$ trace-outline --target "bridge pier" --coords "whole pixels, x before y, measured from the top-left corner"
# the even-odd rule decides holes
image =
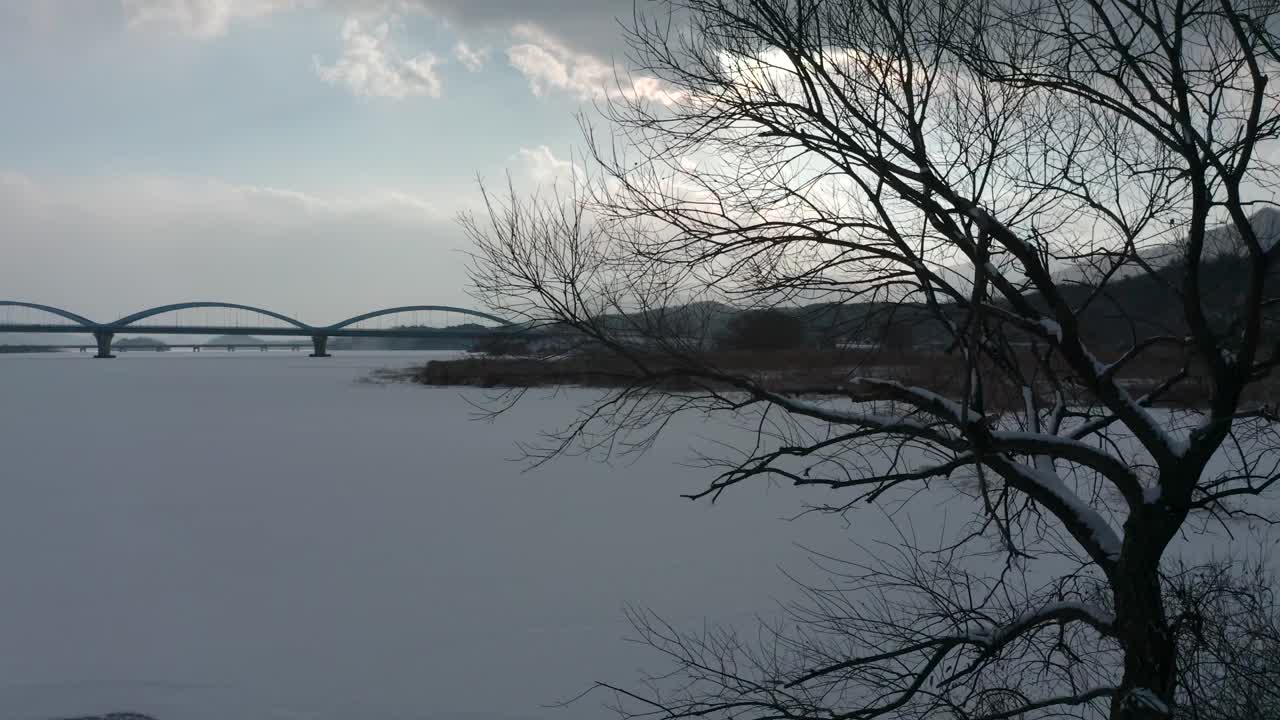
[[[93,335],[97,344],[97,351],[96,358],[112,358],[116,357],[111,353],[111,345],[114,335],[112,332],[96,331]]]
[[[327,347],[328,336],[324,335],[312,335],[312,339],[314,352],[309,356],[318,358],[331,357],[326,351]]]

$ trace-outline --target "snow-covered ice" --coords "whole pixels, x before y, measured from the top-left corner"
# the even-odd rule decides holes
[[[0,718],[36,720],[120,711],[145,712],[164,720],[524,720],[538,718],[577,720],[607,716],[591,698],[566,709],[546,708],[600,680],[632,682],[641,668],[664,669],[661,659],[622,639],[631,634],[621,612],[627,603],[650,608],[680,627],[700,627],[704,619],[748,625],[795,592],[778,568],[805,574],[809,549],[849,554],[849,541],[895,538],[879,510],[857,511],[850,526],[818,514],[791,521],[806,501],[831,500],[830,493],[750,484],[730,491],[715,505],[685,501],[678,494],[703,489],[712,475],[685,465],[693,437],[732,441],[734,429],[692,417],[679,420],[652,451],[635,461],[606,465],[571,457],[527,473],[513,461],[517,441],[534,440],[538,430],[570,419],[591,390],[534,395],[492,424],[473,420],[482,391],[359,382],[375,369],[423,362],[430,353],[341,353],[322,361],[296,353],[131,353],[107,362],[77,354],[0,356]],[[914,527],[923,535],[955,531],[974,509],[972,502],[949,503],[941,485],[918,505],[925,510]],[[1180,544],[1198,559],[1227,552],[1221,544]]]
[[[791,591],[778,566],[801,567],[805,553],[794,544],[843,540],[846,530],[832,520],[786,522],[802,501],[796,492],[744,487],[713,507],[677,497],[706,483],[706,473],[679,466],[696,423],[633,464],[608,466],[572,458],[526,474],[513,462],[516,440],[531,440],[540,424],[569,418],[582,395],[534,398],[493,425],[472,420],[473,409],[457,390],[358,383],[372,369],[421,361],[425,355],[340,353],[323,361],[292,353],[131,353],[107,362],[77,354],[0,358],[0,718],[30,720],[130,710],[169,720],[283,719],[346,720],[593,718],[603,715],[596,701],[561,710],[545,708],[601,679],[627,681],[657,659],[625,641],[624,605],[648,605],[680,624],[700,624],[703,618],[746,622]]]

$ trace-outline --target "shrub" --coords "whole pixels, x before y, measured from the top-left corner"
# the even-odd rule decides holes
[[[778,309],[748,310],[738,314],[729,321],[725,332],[719,341],[720,348],[735,350],[772,351],[794,349],[811,345],[811,334],[807,323],[793,314]]]

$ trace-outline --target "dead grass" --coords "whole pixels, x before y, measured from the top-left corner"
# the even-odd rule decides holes
[[[937,351],[867,350],[795,350],[764,352],[718,351],[700,355],[695,362],[728,374],[746,376],[774,391],[786,393],[830,393],[854,376],[880,377],[922,387],[950,396],[962,395],[966,372],[960,356]],[[618,356],[602,353],[582,353],[557,359],[482,356],[431,362],[425,366],[384,376],[388,380],[405,380],[430,385],[492,387],[541,387],[560,386],[625,387],[640,383],[668,391],[694,390],[708,384],[680,374],[687,366],[658,355],[642,358],[651,374],[645,375],[634,364]],[[1120,379],[1136,398],[1150,391],[1181,368],[1181,357],[1155,353],[1121,372]],[[1193,368],[1191,375],[1162,396],[1159,406],[1202,407],[1210,396],[1207,377]],[[1000,381],[984,389],[991,410],[1021,409],[1023,398],[1021,382]],[[1280,400],[1280,381],[1273,377],[1254,384],[1244,401],[1273,404]],[[1069,402],[1089,402],[1084,388],[1072,382],[1072,375],[1065,367],[1054,370],[1074,392]],[[1039,393],[1048,391],[1046,376],[1028,378]],[[986,378],[1000,377],[998,372],[984,372]],[[1034,367],[1028,360],[1022,367]]]

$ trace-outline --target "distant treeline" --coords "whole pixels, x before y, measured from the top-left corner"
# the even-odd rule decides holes
[[[476,343],[475,338],[443,336],[439,337],[364,337],[332,338],[329,343],[329,350],[361,350],[376,351],[399,350],[471,350]],[[484,330],[484,326],[472,322],[443,328],[447,330],[461,331]],[[399,326],[395,329],[411,330],[420,328],[412,326]]]
[[[471,350],[475,344],[475,340],[459,338],[375,338],[334,338],[329,343],[329,350],[389,351],[432,350]]]

